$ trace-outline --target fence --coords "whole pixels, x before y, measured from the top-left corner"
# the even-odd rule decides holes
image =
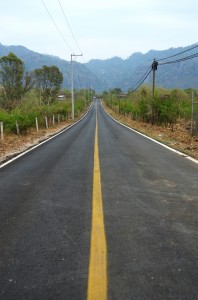
[[[39,121],[37,117],[35,119],[35,127],[37,132],[39,131],[39,127],[42,128],[44,123],[47,130],[50,126],[55,126],[55,123],[59,124],[62,121],[71,119],[71,114],[69,114],[65,117],[62,115],[56,115],[58,116],[53,115],[51,119],[51,117],[44,117],[42,123],[41,121],[39,125]],[[0,140],[2,141],[4,140],[5,122],[0,122]],[[17,120],[15,123],[15,132],[19,135],[20,135],[21,127],[20,129],[20,124]]]

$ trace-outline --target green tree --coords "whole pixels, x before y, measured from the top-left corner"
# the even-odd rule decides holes
[[[15,106],[17,101],[20,100],[23,93],[23,82],[24,66],[22,61],[16,56],[12,53],[8,53],[10,54],[8,56],[4,56],[0,58],[0,78],[3,89],[4,97],[4,103],[6,107],[10,109],[14,106]]]
[[[27,72],[26,70],[23,80],[23,92],[24,94],[31,90],[33,87],[35,83],[34,74],[34,72]]]
[[[114,88],[112,91],[113,93],[117,95],[121,94],[122,91],[121,88]]]
[[[0,80],[2,87],[3,96],[2,97],[2,106],[6,109],[10,110],[16,106],[23,95],[24,94],[32,88],[33,84],[33,78],[31,73],[26,72],[24,76],[24,65],[23,61],[18,58],[14,53],[10,52],[8,56],[4,56],[0,58]]]
[[[35,84],[44,103],[49,103],[54,101],[59,91],[62,83],[63,81],[63,76],[58,67],[54,66],[43,66],[43,67],[34,71],[35,80]]]

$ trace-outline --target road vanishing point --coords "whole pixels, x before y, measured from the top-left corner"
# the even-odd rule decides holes
[[[0,299],[4,300],[57,300],[108,300],[155,300],[166,299],[181,300],[198,300],[198,164],[115,122],[105,111],[99,100],[94,100],[86,116],[79,122],[47,142],[0,168]]]

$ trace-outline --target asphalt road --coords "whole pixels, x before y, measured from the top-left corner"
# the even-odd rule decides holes
[[[86,299],[88,276],[91,228],[95,129],[97,112],[98,118],[98,139],[104,218],[107,249],[108,299],[114,300],[143,299],[190,299],[198,299],[198,165],[187,159],[163,147],[116,123],[105,112],[99,101],[95,101],[86,117],[76,125],[55,138],[0,169],[0,299],[47,299]]]

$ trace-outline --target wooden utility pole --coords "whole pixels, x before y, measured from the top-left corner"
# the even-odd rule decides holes
[[[152,92],[154,98],[155,90],[155,71],[157,70],[158,62],[154,59],[153,63],[152,63],[153,77],[153,94]]]

